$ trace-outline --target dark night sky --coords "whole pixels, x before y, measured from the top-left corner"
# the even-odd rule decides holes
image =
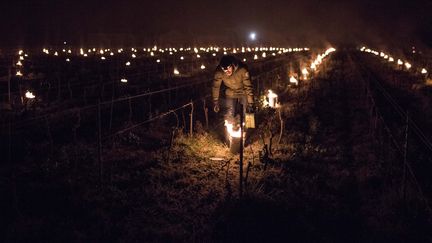
[[[200,41],[220,40],[230,43],[241,43],[245,41],[248,32],[252,30],[257,31],[260,43],[283,44],[312,44],[324,41],[337,42],[353,41],[357,43],[376,44],[394,42],[391,44],[423,44],[431,46],[432,26],[432,0],[414,0],[403,2],[384,0],[343,1],[329,0],[303,0],[281,1],[277,0],[221,1],[198,0],[194,1],[162,0],[150,1],[140,0],[88,0],[84,1],[58,0],[16,0],[7,4],[4,0],[0,5],[2,10],[0,27],[8,34],[1,38],[2,44],[51,43],[65,39],[74,42],[86,42],[97,39],[100,34],[109,34],[110,38],[128,38],[143,42],[176,40],[172,43],[196,43]]]

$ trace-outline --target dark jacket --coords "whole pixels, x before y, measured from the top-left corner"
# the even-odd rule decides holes
[[[213,102],[218,102],[219,98],[220,88],[222,81],[227,88],[225,92],[226,97],[235,98],[240,98],[246,95],[248,104],[253,104],[253,87],[251,82],[249,73],[246,65],[240,63],[239,65],[235,66],[232,75],[228,77],[221,69],[219,65],[215,72],[213,84],[212,88],[212,92]]]

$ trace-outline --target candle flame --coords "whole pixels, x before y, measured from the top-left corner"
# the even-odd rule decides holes
[[[241,137],[241,131],[240,127],[237,131],[234,131],[233,126],[233,124],[232,124],[226,120],[225,119],[225,123],[224,125],[226,126],[228,134],[232,137],[239,138]]]
[[[28,91],[25,93],[26,98],[31,99],[35,98],[35,96],[32,92]]]

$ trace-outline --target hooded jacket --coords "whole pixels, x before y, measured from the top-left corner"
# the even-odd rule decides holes
[[[251,82],[249,73],[247,68],[244,64],[240,63],[234,67],[233,72],[231,76],[226,75],[218,65],[214,75],[214,79],[212,89],[212,95],[214,103],[218,102],[219,98],[220,88],[222,81],[227,88],[225,92],[226,97],[233,98],[240,98],[246,95],[248,104],[253,104],[253,87]]]

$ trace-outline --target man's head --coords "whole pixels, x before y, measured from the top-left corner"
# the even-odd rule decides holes
[[[226,55],[221,58],[220,63],[219,65],[224,72],[227,76],[231,76],[233,74],[234,70],[234,66],[238,65],[237,64],[237,61],[234,56]]]

